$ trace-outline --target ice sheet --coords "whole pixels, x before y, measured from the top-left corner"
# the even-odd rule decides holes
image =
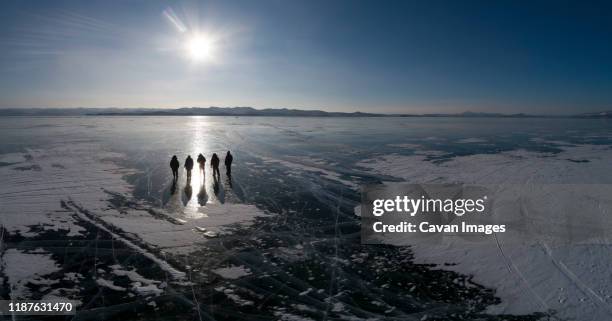
[[[505,240],[501,234],[496,242],[475,243],[456,238],[446,240],[441,244],[422,243],[412,244],[417,262],[433,263],[458,272],[473,275],[476,282],[496,289],[496,294],[502,298],[502,304],[488,308],[490,313],[526,313],[537,311],[556,310],[559,317],[581,320],[604,320],[612,315],[612,287],[607,270],[612,264],[612,242],[608,239],[591,240],[585,244],[550,244],[545,241],[521,245],[514,240]],[[519,150],[494,154],[473,155],[453,158],[441,163],[429,162],[422,156],[389,155],[364,161],[358,165],[389,176],[398,177],[413,183],[443,183],[456,182],[470,184],[499,184],[503,186],[514,186],[537,193],[537,184],[612,184],[612,173],[610,169],[611,149],[606,146],[594,145],[571,146],[566,143],[561,153],[544,153]],[[585,188],[580,194],[563,196],[588,205],[593,197],[605,199],[607,195],[599,195],[598,189]],[[537,217],[541,221],[555,222],[555,217]],[[555,204],[551,203],[549,212],[552,216],[560,211],[553,211]],[[610,213],[601,212],[601,220],[607,220]],[[511,187],[505,192],[513,193]],[[577,159],[585,161],[579,162],[571,161]]]

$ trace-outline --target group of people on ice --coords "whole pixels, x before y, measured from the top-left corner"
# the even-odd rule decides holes
[[[219,170],[220,160],[216,153],[213,153],[212,158],[211,156],[210,164],[213,170],[213,178],[219,178],[220,174]],[[178,160],[176,155],[171,157],[170,166],[172,170],[174,180],[178,180],[178,171],[180,164]],[[231,166],[233,161],[233,157],[229,150],[227,152],[224,162],[226,169],[226,174],[231,178]],[[184,163],[185,168],[187,173],[187,179],[190,180],[191,178],[191,172],[195,163],[189,154]],[[206,158],[200,153],[197,158],[197,162],[201,171],[205,171],[205,166]]]

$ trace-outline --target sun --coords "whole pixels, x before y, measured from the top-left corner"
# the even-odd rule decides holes
[[[194,34],[186,39],[185,48],[187,54],[190,59],[195,62],[203,62],[212,60],[214,58],[215,46],[215,42],[213,38],[207,35],[203,34]]]

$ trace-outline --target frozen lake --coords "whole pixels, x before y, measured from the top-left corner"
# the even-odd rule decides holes
[[[607,239],[593,244],[520,248],[487,247],[455,248],[456,243],[443,248],[369,246],[360,244],[359,218],[355,214],[361,184],[389,182],[454,182],[500,184],[612,184],[612,122],[604,120],[562,119],[444,118],[297,118],[263,117],[0,117],[0,171],[3,182],[0,192],[0,222],[2,226],[2,297],[25,298],[66,297],[80,301],[83,317],[100,317],[252,320],[387,319],[490,319],[535,320],[547,317],[600,320],[612,317],[612,283],[610,276],[612,249]],[[178,182],[174,185],[168,162],[176,154],[182,165],[188,153],[195,159],[200,152],[208,159],[204,176],[197,169],[188,185],[182,167]],[[214,181],[208,163],[213,152],[222,157],[230,149],[235,158],[231,180],[221,166],[221,179]]]

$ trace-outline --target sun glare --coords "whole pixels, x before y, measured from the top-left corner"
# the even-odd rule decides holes
[[[195,34],[187,39],[185,47],[187,54],[192,61],[199,62],[209,61],[213,58],[215,49],[215,44],[213,39],[209,36],[201,34]]]

